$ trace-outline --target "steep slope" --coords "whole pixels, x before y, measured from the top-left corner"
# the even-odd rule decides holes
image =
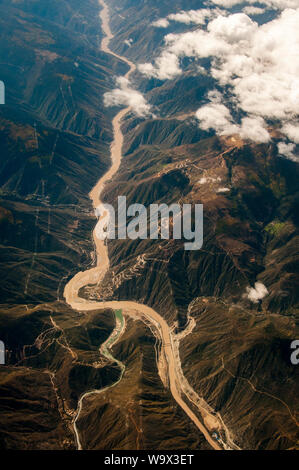
[[[0,178],[1,274],[0,338],[7,346],[7,365],[0,366],[1,412],[0,447],[11,449],[75,449],[78,443],[77,429],[83,449],[206,449],[210,446],[175,401],[156,364],[161,349],[149,325],[127,318],[125,330],[107,358],[101,347],[117,327],[112,310],[74,311],[62,300],[64,286],[76,273],[96,264],[91,233],[96,222],[88,193],[109,167],[109,146],[112,139],[111,122],[115,109],[104,108],[102,95],[114,87],[113,76],[126,74],[127,65],[115,57],[98,52],[102,35],[98,21],[99,4],[94,0],[82,3],[76,0],[49,3],[31,0],[14,3],[2,0],[0,6],[6,17],[2,22],[0,73],[7,86],[7,105],[0,108],[1,158]],[[114,240],[108,242],[110,269],[102,283],[83,288],[79,294],[89,300],[133,300],[151,306],[167,321],[175,339],[181,338],[178,361],[190,386],[212,407],[231,439],[243,449],[298,449],[298,369],[290,363],[290,342],[298,336],[298,165],[278,155],[277,146],[280,137],[274,126],[270,128],[272,143],[259,145],[243,140],[237,135],[220,138],[199,129],[192,113],[206,102],[206,93],[216,85],[206,74],[199,74],[192,62],[184,61],[182,75],[173,81],[147,80],[136,72],[132,84],[145,94],[157,116],[148,118],[126,115],[122,127],[125,139],[120,170],[105,187],[103,199],[116,207],[118,195],[126,196],[128,203],[204,204],[204,242],[201,250],[190,252],[184,251],[183,240]],[[159,53],[164,33],[152,27],[151,22],[187,6],[184,0],[154,2],[131,0],[111,0],[112,27],[116,34],[110,48],[139,62]],[[255,298],[257,281],[267,289],[260,298]],[[200,8],[204,2],[189,1],[188,8]],[[168,32],[185,30],[187,25],[171,26]]]
[[[204,207],[204,243],[201,251],[185,252],[181,240],[112,240],[108,242],[111,269],[100,287],[89,286],[81,294],[92,300],[132,300],[149,305],[165,317],[178,332],[184,332],[192,316],[197,325],[181,344],[181,359],[184,372],[194,388],[221,416],[237,444],[247,449],[288,449],[298,446],[298,402],[295,397],[297,370],[290,362],[290,343],[298,334],[298,220],[297,216],[298,200],[297,179],[299,170],[297,164],[278,155],[277,146],[280,136],[273,126],[270,130],[272,143],[259,145],[241,139],[236,135],[221,139],[199,130],[192,118],[192,112],[205,102],[205,93],[214,85],[206,77],[192,76],[192,63],[178,79],[165,82],[144,79],[136,74],[133,85],[140,89],[162,118],[145,120],[128,116],[122,125],[125,136],[124,157],[119,173],[105,189],[105,201],[117,208],[117,195],[126,195],[128,204],[141,203],[147,207],[153,203],[202,203]],[[149,56],[150,52],[140,46],[141,36],[129,25],[126,12],[135,9],[134,2],[123,2],[122,6],[115,7],[113,23],[116,34],[113,44],[115,49],[136,60]],[[136,26],[136,30],[171,11],[166,2],[148,18],[145,13],[150,6],[144,1],[136,14],[147,19]],[[267,292],[258,300],[249,294],[258,282],[265,285]],[[145,31],[160,44],[150,27]],[[122,43],[132,37],[131,47]]]
[[[0,337],[6,347],[6,365],[0,366],[1,400],[1,448],[16,449],[59,449],[76,447],[71,423],[79,395],[94,383],[101,384],[117,375],[117,369],[88,367],[84,363],[99,361],[98,347],[113,327],[113,316],[105,331],[105,314],[99,327],[97,319],[92,331],[104,329],[104,334],[85,339],[87,327],[83,327],[74,333],[77,343],[74,347],[86,350],[77,364],[58,325],[60,317],[64,317],[70,329],[75,327],[80,320],[63,302],[55,302],[62,297],[64,283],[73,273],[92,263],[94,254],[90,236],[95,220],[88,193],[99,177],[109,167],[109,145],[112,138],[110,116],[103,113],[102,95],[112,86],[109,78],[114,72],[121,73],[126,69],[123,63],[100,52],[98,47],[101,34],[98,16],[100,7],[96,1],[80,2],[1,1],[0,75],[6,86],[6,105],[0,107],[0,150],[1,154],[0,177],[0,224],[1,280]],[[67,399],[70,411],[64,410]]]
[[[156,342],[149,328],[139,321],[128,319],[126,327],[126,331],[113,349],[113,355],[125,364],[125,372],[121,381],[114,387],[99,394],[91,395],[84,400],[84,406],[78,425],[81,435],[82,442],[85,449],[150,449],[209,449],[208,445],[196,428],[173,399],[169,391],[164,388],[155,365],[156,355]]]
[[[209,138],[192,145],[172,146],[174,130],[169,138],[170,148],[164,143],[163,126],[153,134],[142,134],[147,124],[141,124],[127,134],[126,145],[130,150],[130,137],[147,143],[132,152],[128,150],[118,175],[105,189],[105,200],[117,207],[117,194],[127,195],[127,205],[136,201],[148,207],[151,203],[204,203],[204,243],[201,251],[185,252],[181,240],[110,240],[108,244],[112,264],[110,272],[99,288],[92,286],[85,289],[84,295],[93,300],[128,299],[149,305],[165,317],[170,325],[183,332],[192,316],[196,322],[196,328],[182,341],[180,350],[183,369],[192,386],[221,416],[234,440],[243,449],[289,449],[297,446],[298,418],[298,402],[296,398],[297,370],[290,362],[290,344],[298,335],[298,297],[297,272],[298,268],[297,173],[296,164],[278,156],[273,145],[268,146],[249,144],[236,139]],[[258,281],[265,285],[268,293],[264,300],[253,302],[249,300],[248,290]],[[181,123],[176,124],[179,136]]]

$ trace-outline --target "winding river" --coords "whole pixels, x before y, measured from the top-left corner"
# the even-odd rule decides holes
[[[104,241],[98,239],[96,235],[96,227],[94,228],[93,237],[96,253],[96,266],[83,272],[79,272],[69,281],[64,290],[65,301],[76,311],[89,311],[106,308],[117,311],[121,310],[124,315],[128,315],[151,323],[161,340],[161,356],[164,360],[164,370],[171,394],[175,400],[193,422],[214,450],[230,447],[222,442],[222,447],[211,435],[213,429],[224,430],[222,421],[211,409],[207,403],[200,397],[195,403],[194,398],[195,393],[191,388],[183,375],[179,358],[178,348],[179,344],[167,323],[157,312],[148,306],[132,301],[90,301],[79,297],[79,291],[82,287],[92,284],[100,284],[110,266],[107,246]],[[112,121],[114,138],[111,147],[111,157],[112,165],[106,174],[102,176],[89,195],[92,201],[95,211],[101,204],[101,196],[105,183],[113,177],[118,170],[122,159],[122,148],[124,139],[121,128],[122,119],[132,109],[128,107],[119,112]],[[136,68],[134,64],[126,58],[116,54],[108,48],[113,35],[110,28],[109,15],[109,10],[104,0],[98,0],[102,8],[100,15],[105,36],[102,41],[101,46],[102,51],[114,56],[128,65],[130,69],[124,77],[129,78]],[[73,423],[78,450],[82,449],[79,433],[76,424],[79,419],[85,397],[95,393],[101,393],[103,390],[92,390],[81,396]],[[195,404],[202,417],[202,423],[183,398],[184,396]],[[120,335],[116,335],[113,341],[109,342],[106,351],[107,358],[108,350],[117,340]],[[124,371],[123,365],[119,364],[121,368],[120,381]]]

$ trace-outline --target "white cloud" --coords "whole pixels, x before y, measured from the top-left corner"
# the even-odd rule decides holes
[[[218,103],[210,103],[200,108],[195,114],[195,117],[199,120],[200,128],[204,130],[214,129],[219,135],[226,135],[230,134],[237,133],[238,129],[236,125],[233,124],[233,120],[230,112],[228,108],[222,104]]]
[[[203,66],[198,65],[197,68],[198,73],[201,75],[207,75],[207,72]]]
[[[206,21],[206,19],[213,17],[218,13],[218,10],[204,9],[199,9],[201,10],[196,10],[182,11],[178,13],[174,14],[170,14],[167,18],[169,20],[187,24],[195,23],[194,24],[204,25]]]
[[[187,24],[193,24],[204,25],[206,22],[206,20],[217,16],[221,10],[217,8],[210,9],[202,8],[203,9],[195,10],[183,11],[183,10],[178,13],[174,13],[169,15],[165,18],[161,18],[152,23],[153,26],[161,28],[168,28],[170,21],[177,22]]]
[[[271,139],[270,135],[266,128],[266,124],[263,118],[257,116],[254,117],[247,117],[242,119],[241,126],[239,132],[238,132],[243,139],[249,139],[258,143],[268,143]]]
[[[150,77],[151,76],[156,77],[162,80],[171,79],[179,75],[181,72],[179,61],[179,59],[175,53],[165,50],[161,56],[157,58],[156,63],[156,67],[149,63],[139,65],[138,70],[142,73]]]
[[[130,106],[133,112],[137,115],[143,117],[147,116],[151,114],[151,106],[147,102],[141,93],[129,87],[129,80],[124,77],[118,77],[116,82],[119,87],[115,89],[110,92],[105,93],[104,98],[104,104],[106,107],[113,106],[122,106],[120,105]]]
[[[207,29],[211,32],[211,36],[219,37],[225,41],[231,44],[245,40],[254,34],[258,28],[257,23],[253,22],[246,14],[242,13],[238,13],[226,17],[222,15],[210,22]]]
[[[198,109],[194,116],[199,120],[199,127],[204,130],[214,129],[219,135],[225,135],[238,134],[243,138],[252,140],[261,143],[269,142],[271,138],[266,128],[266,124],[263,118],[259,116],[249,116],[242,119],[240,126],[234,123],[230,110],[222,103],[222,96],[220,92],[216,90],[213,90],[208,93],[208,96],[210,103]]]
[[[180,58],[187,56],[192,57],[206,57],[216,55],[218,50],[224,53],[224,49],[228,49],[229,45],[225,44],[222,40],[215,37],[211,37],[207,40],[206,33],[201,30],[196,30],[196,31],[179,34],[168,34],[165,38],[166,48],[162,53],[155,61],[154,65],[146,63],[138,65],[138,70],[145,75],[156,77],[162,80],[174,78],[182,73],[180,66]]]
[[[293,161],[298,162],[299,162],[299,157],[294,154],[294,152],[296,145],[292,143],[289,143],[282,142],[278,143],[278,150],[279,154],[284,156]]]
[[[167,19],[163,18],[162,18],[152,23],[152,26],[160,28],[167,28],[169,25],[169,21]]]
[[[244,8],[243,7],[243,12],[248,15],[259,15],[265,13],[266,9],[266,8],[257,7],[253,6],[248,6]]]
[[[299,6],[299,1],[297,0],[264,0],[260,2],[258,2],[264,4],[269,7],[276,8],[276,9],[283,10],[289,8],[298,8]],[[254,0],[247,0],[247,3],[256,3],[256,1]]]
[[[298,0],[259,0],[261,1],[251,0],[210,0],[210,3],[219,6],[226,8],[230,8],[234,6],[243,4],[245,3],[250,4],[254,4],[259,3],[275,9],[283,10],[287,8],[298,8],[299,4]]]
[[[241,0],[210,0],[210,4],[211,3],[221,6],[221,7],[230,8],[234,6],[245,2]]]
[[[254,286],[255,287],[247,287],[245,296],[253,303],[257,303],[265,297],[269,293],[267,287],[266,289],[265,285],[260,282],[256,282]]]
[[[133,43],[133,39],[131,38],[128,39],[123,42],[129,47],[131,47],[132,43]]]
[[[182,73],[180,61],[185,56],[196,59],[211,57],[211,67],[208,71],[221,87],[225,87],[227,93],[219,98],[209,97],[211,102],[198,110],[196,114],[202,129],[212,128],[221,135],[238,132],[243,137],[259,142],[267,142],[271,139],[267,129],[267,122],[275,120],[281,122],[281,130],[291,142],[299,143],[299,126],[297,120],[299,105],[299,0],[283,0],[279,3],[275,0],[268,0],[262,3],[268,6],[298,6],[296,10],[286,9],[275,19],[260,26],[244,13],[231,14],[226,16],[222,14],[208,22],[207,30],[199,29],[180,34],[169,34],[165,36],[165,48],[153,64],[141,64],[138,70],[148,76],[152,76],[162,79],[173,79]],[[233,120],[230,109],[232,109],[247,116],[240,123]],[[239,3],[234,1],[216,1],[217,5],[226,6]],[[229,109],[226,103],[231,104]]]
[[[289,139],[297,144],[299,144],[299,122],[295,123],[297,124],[292,123],[288,123],[283,126],[282,131]]]

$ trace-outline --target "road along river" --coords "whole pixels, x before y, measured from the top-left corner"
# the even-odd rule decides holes
[[[162,373],[166,376],[172,396],[204,436],[210,445],[217,451],[223,448],[237,448],[228,437],[228,433],[220,419],[203,399],[198,397],[182,374],[178,351],[178,344],[166,321],[154,310],[148,306],[131,301],[90,301],[79,297],[79,290],[85,286],[92,284],[100,284],[109,268],[109,261],[108,250],[104,241],[97,238],[95,226],[93,234],[97,262],[94,268],[78,273],[69,281],[64,290],[65,301],[75,310],[82,311],[89,311],[107,308],[118,311],[122,309],[122,313],[151,323],[161,339],[161,357],[165,358],[164,365],[166,370]],[[123,134],[121,129],[122,119],[132,109],[128,107],[117,114],[112,122],[114,139],[111,145],[111,158],[112,164],[108,172],[102,176],[89,195],[96,210],[101,204],[101,196],[105,183],[113,177],[118,170],[122,159]],[[112,55],[127,64],[130,68],[124,78],[129,78],[136,68],[134,64],[126,58],[116,54],[109,49],[109,44],[113,36],[110,28],[109,17],[109,10],[104,0],[98,0],[102,8],[100,15],[105,36],[102,41],[101,49],[108,54]],[[76,424],[82,409],[84,398],[95,393],[100,393],[105,390],[92,390],[82,395],[79,401],[76,415],[73,424],[77,442],[77,449],[81,449],[80,437]],[[223,430],[226,435],[227,444],[222,443],[223,447],[211,436],[211,429]],[[202,417],[202,423],[183,398],[183,396],[195,404]],[[195,403],[194,396],[198,398]],[[123,368],[122,371],[120,380],[123,374]],[[106,358],[108,353],[106,349]]]

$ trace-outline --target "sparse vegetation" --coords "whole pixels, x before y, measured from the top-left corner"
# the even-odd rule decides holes
[[[286,223],[278,220],[276,220],[271,222],[265,227],[265,231],[270,235],[275,237],[279,235],[282,231],[286,225]]]

